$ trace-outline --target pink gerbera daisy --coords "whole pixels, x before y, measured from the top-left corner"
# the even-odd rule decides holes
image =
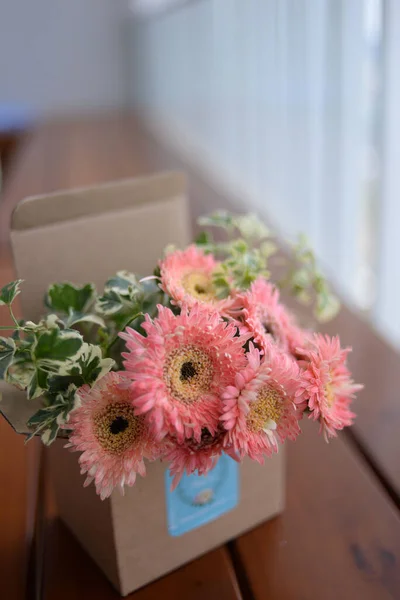
[[[152,321],[146,314],[146,321],[142,326],[146,333],[146,337],[129,328],[121,335],[126,341],[129,352],[122,354],[127,375],[133,380],[134,404],[137,414],[146,414],[155,431],[160,439],[168,432],[180,438],[193,437],[200,442],[202,429],[206,428],[213,434],[216,430],[220,414],[220,390],[233,381],[235,373],[244,367],[246,362],[243,344],[248,340],[246,336],[237,337],[237,328],[231,323],[224,322],[218,313],[197,304],[189,311],[184,305],[180,315],[176,316],[170,309],[158,305],[158,317]]]
[[[277,441],[283,443],[286,438],[294,440],[300,432],[298,423],[299,415],[294,403],[295,393],[298,387],[299,369],[295,361],[271,345],[268,354],[262,362],[259,350],[251,343],[248,355],[248,366],[236,375],[235,384],[228,386],[222,394],[223,402],[223,415],[221,419],[229,433],[228,440],[241,457],[247,456],[262,463],[265,455],[269,456],[278,450]]]
[[[230,306],[234,300],[232,298],[218,299],[215,288],[213,284],[213,275],[219,264],[211,254],[206,255],[202,250],[194,245],[191,245],[183,251],[178,250],[169,254],[159,263],[161,278],[161,288],[172,298],[172,302],[180,306],[184,303],[190,309],[194,304],[200,302],[211,309],[217,309],[221,310]]]
[[[297,347],[303,345],[305,333],[296,325],[294,318],[279,301],[279,290],[269,282],[262,278],[258,278],[251,286],[250,290],[241,296],[242,306],[243,306],[242,313],[245,325],[254,333],[254,342],[266,352],[271,343],[277,345],[281,350],[290,352],[294,355]]]
[[[126,384],[127,380],[116,373],[110,372],[92,387],[86,385],[77,390],[82,404],[72,412],[67,427],[72,430],[67,447],[83,452],[79,459],[82,473],[88,473],[84,486],[94,481],[97,493],[103,499],[109,496],[116,486],[122,491],[124,485],[132,486],[135,482],[136,474],[145,475],[144,457],[153,460],[160,456],[160,451],[143,417],[135,415],[132,403],[132,392]]]
[[[165,455],[165,459],[171,462],[169,469],[173,479],[172,490],[176,488],[185,472],[189,475],[197,471],[198,475],[204,475],[214,468],[219,458],[224,450],[236,460],[236,456],[226,439],[227,433],[223,428],[219,427],[215,433],[211,434],[207,429],[203,429],[201,435],[201,440],[197,441],[192,438],[180,441],[170,437],[166,443],[167,449]]]
[[[326,439],[336,435],[336,431],[352,424],[355,414],[351,412],[349,407],[356,391],[360,390],[363,386],[353,382],[351,375],[346,365],[347,355],[352,348],[341,349],[338,335],[332,338],[318,334],[314,334],[303,354],[304,359],[301,364],[304,369],[300,385],[296,393],[296,401],[301,409],[309,408],[310,416],[313,420],[320,420],[322,431]]]

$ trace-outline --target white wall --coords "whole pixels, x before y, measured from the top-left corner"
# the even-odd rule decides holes
[[[123,46],[121,39],[121,8],[122,0],[0,0],[0,103],[24,104],[40,115],[79,111],[88,108],[100,109],[119,106],[125,101],[125,88]]]

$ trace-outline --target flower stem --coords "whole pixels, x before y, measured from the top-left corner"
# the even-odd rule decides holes
[[[12,319],[13,319],[16,329],[20,329],[20,326],[17,319],[16,318],[13,312],[11,304],[10,303],[9,308],[10,314]]]
[[[139,312],[133,316],[128,319],[121,329],[122,332],[127,326],[128,326],[136,319],[140,316],[143,316],[143,312]],[[106,348],[106,355],[109,355],[109,353],[111,349],[114,344],[119,338],[119,331],[118,334],[117,334]]]

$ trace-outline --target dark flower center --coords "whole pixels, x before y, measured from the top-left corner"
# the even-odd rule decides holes
[[[195,441],[194,439],[190,440],[186,440],[186,444],[194,451],[199,451],[203,449],[207,449],[216,446],[220,443],[223,433],[219,428],[214,435],[206,428],[203,428],[201,434],[201,438],[200,442]]]
[[[205,288],[202,286],[198,284],[196,284],[195,287],[195,291],[199,294],[205,294],[206,292]]]
[[[265,332],[273,337],[274,337],[274,332],[272,327],[270,323],[266,322],[263,323],[263,327],[265,331]]]
[[[117,416],[112,422],[110,425],[110,431],[113,435],[117,435],[121,433],[127,429],[129,425],[129,424],[128,420],[123,417],[119,416]]]
[[[210,443],[213,441],[214,437],[207,428],[203,428],[201,432],[201,443],[205,445]]]
[[[183,363],[181,369],[180,379],[186,381],[190,379],[195,376],[197,372],[191,361],[189,361]]]

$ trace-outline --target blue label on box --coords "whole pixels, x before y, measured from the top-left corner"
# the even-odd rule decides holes
[[[173,536],[179,536],[214,520],[237,506],[238,502],[238,464],[232,459],[226,455],[222,455],[217,464],[207,475],[200,476],[196,474],[188,475],[184,474],[177,488],[171,493],[172,478],[167,470],[165,476],[167,520],[169,534]]]

